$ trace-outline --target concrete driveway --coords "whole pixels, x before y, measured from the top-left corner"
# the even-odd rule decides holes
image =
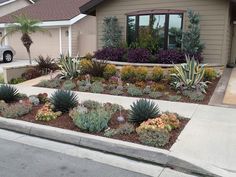
[[[8,67],[17,66],[22,66],[29,65],[29,60],[27,59],[14,59],[13,62],[9,63],[5,63],[1,61],[0,64],[0,73],[3,73],[3,67],[7,67],[10,66]],[[32,62],[35,63],[35,61]]]

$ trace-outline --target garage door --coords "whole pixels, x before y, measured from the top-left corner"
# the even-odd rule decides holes
[[[59,37],[59,29],[57,28],[52,28],[47,30],[50,32],[51,36],[46,33],[42,33],[38,32],[31,35],[33,42],[32,46],[31,47],[31,52],[32,58],[35,58],[40,55],[54,57],[52,58],[58,57],[60,52]],[[8,37],[8,44],[12,46],[16,52],[16,54],[15,58],[20,59],[24,59],[28,58],[28,56],[26,50],[21,41],[21,34],[19,33],[17,33],[13,35]]]

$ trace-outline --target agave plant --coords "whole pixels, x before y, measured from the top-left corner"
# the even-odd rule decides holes
[[[75,93],[68,90],[58,90],[51,96],[50,100],[53,106],[54,106],[54,110],[57,111],[65,112],[69,112],[70,109],[72,109],[78,105],[77,96]]]
[[[141,99],[135,102],[131,105],[131,109],[129,119],[130,122],[140,123],[149,119],[156,118],[159,114],[160,113],[159,108],[154,102],[146,99]]]
[[[68,56],[61,56],[60,62],[58,66],[60,67],[62,76],[61,78],[67,78],[72,79],[78,77],[80,68],[79,60],[76,58],[72,58]]]
[[[195,57],[191,58],[188,56],[186,56],[186,63],[182,64],[179,66],[175,65],[174,68],[178,72],[170,75],[173,77],[173,81],[172,85],[177,89],[181,88],[186,89],[199,89],[204,93],[206,93],[207,83],[209,82],[203,82],[203,79],[205,71],[205,65],[201,65],[193,58]]]
[[[18,91],[15,87],[8,85],[1,85],[0,88],[0,100],[3,100],[8,103],[11,102],[15,101],[17,100],[19,95]]]

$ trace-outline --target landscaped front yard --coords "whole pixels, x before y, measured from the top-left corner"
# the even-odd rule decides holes
[[[103,104],[90,100],[79,103],[77,95],[71,91],[61,90],[55,91],[50,98],[44,93],[28,97],[25,95],[18,93],[18,90],[11,86],[5,85],[0,86],[0,99],[2,100],[0,104],[0,114],[2,117],[20,120],[40,124],[92,134],[141,144],[168,149],[172,146],[187,123],[189,119],[181,117],[176,114],[167,112],[162,113],[154,102],[144,99],[138,100],[132,104],[130,110],[126,110],[120,105],[108,103]]]

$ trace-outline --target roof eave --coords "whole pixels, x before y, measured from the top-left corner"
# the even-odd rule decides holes
[[[82,19],[88,15],[83,14],[79,14],[79,15],[69,20],[65,20],[49,21],[44,21],[39,24],[39,26],[44,27],[50,27],[65,26],[69,26],[74,24]],[[0,28],[4,28],[6,27],[11,23],[0,23]]]
[[[103,2],[105,0],[92,0],[82,6],[80,8],[81,13],[89,15],[87,14],[90,14],[96,10],[96,6]]]

